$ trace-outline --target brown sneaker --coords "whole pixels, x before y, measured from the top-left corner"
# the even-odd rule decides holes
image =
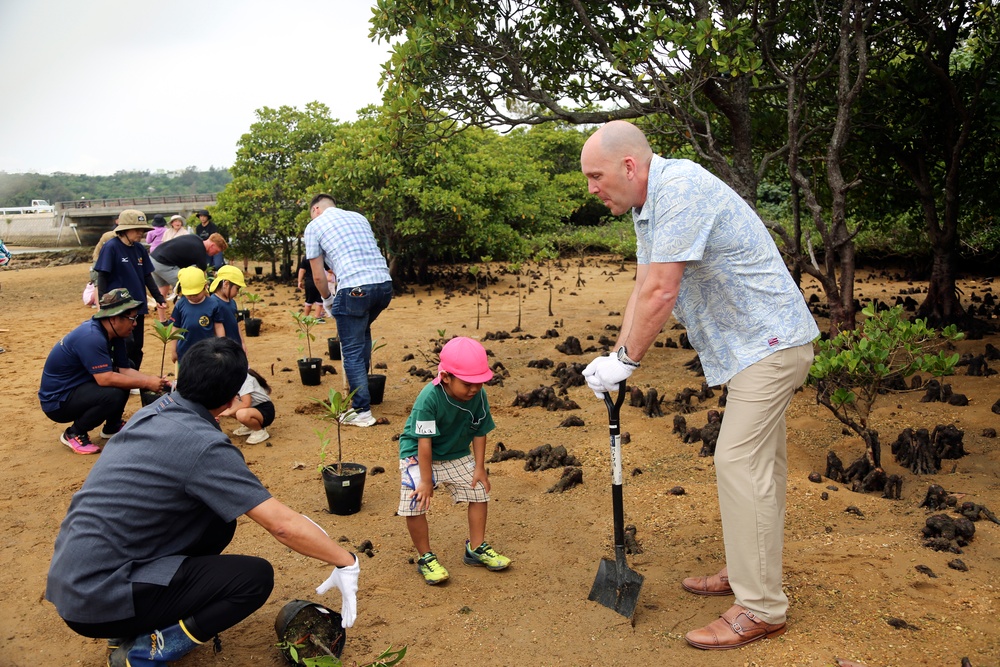
[[[728,570],[725,566],[719,573],[705,577],[695,577],[685,578],[682,582],[682,587],[686,590],[697,595],[712,596],[732,595],[733,591],[729,583]]]
[[[710,650],[721,650],[737,648],[761,639],[779,636],[785,632],[786,623],[768,624],[759,619],[749,610],[739,605],[734,605],[718,619],[704,627],[687,633],[685,638],[689,644],[698,648]]]

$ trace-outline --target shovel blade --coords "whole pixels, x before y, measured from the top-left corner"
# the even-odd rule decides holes
[[[590,593],[588,599],[604,606],[627,618],[631,618],[634,613],[644,579],[642,575],[629,568],[623,560],[616,561],[608,559],[602,559]]]

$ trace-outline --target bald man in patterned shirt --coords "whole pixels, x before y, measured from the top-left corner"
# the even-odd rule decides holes
[[[592,361],[584,372],[589,387],[601,398],[634,372],[671,315],[686,327],[689,340],[698,353],[709,385],[728,384],[727,406],[716,448],[715,462],[727,566],[715,575],[686,578],[681,585],[689,592],[702,595],[735,595],[735,604],[709,625],[687,633],[686,640],[701,649],[730,649],[784,633],[788,600],[782,590],[782,558],[787,470],[785,411],[793,394],[806,378],[813,356],[812,341],[820,334],[766,227],[751,207],[731,188],[696,163],[654,155],[643,132],[626,121],[613,121],[599,128],[584,145],[580,162],[590,190],[617,216],[631,210],[637,238],[637,271],[635,285],[626,307],[615,351]]]

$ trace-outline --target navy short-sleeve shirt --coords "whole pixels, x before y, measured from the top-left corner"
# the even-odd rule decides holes
[[[153,273],[154,269],[147,250],[141,243],[134,243],[130,247],[117,238],[109,240],[102,248],[93,269],[107,274],[107,291],[123,287],[136,299],[141,302],[139,309],[140,314],[148,314],[148,305],[144,297],[146,290],[146,276]]]
[[[125,341],[119,338],[109,339],[99,320],[89,319],[61,339],[50,352],[44,365],[38,395],[43,411],[55,410],[67,399],[72,391],[84,383],[93,382],[93,375],[130,367]]]
[[[214,302],[224,328],[226,337],[241,345],[243,344],[242,337],[238,325],[236,304],[232,300],[227,301],[214,294],[208,298]]]
[[[210,296],[195,305],[183,297],[178,298],[170,319],[174,324],[187,330],[183,339],[177,342],[176,350],[179,361],[184,353],[196,342],[215,336],[214,323],[224,323],[221,301]]]

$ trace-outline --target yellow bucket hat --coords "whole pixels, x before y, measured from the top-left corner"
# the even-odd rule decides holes
[[[230,264],[226,264],[218,269],[216,276],[212,282],[209,291],[214,292],[223,280],[227,280],[236,285],[242,288],[246,287],[244,275],[240,269]]]
[[[204,271],[196,266],[192,266],[178,270],[178,283],[182,295],[189,296],[196,295],[202,292],[205,288],[207,284],[207,279]]]

